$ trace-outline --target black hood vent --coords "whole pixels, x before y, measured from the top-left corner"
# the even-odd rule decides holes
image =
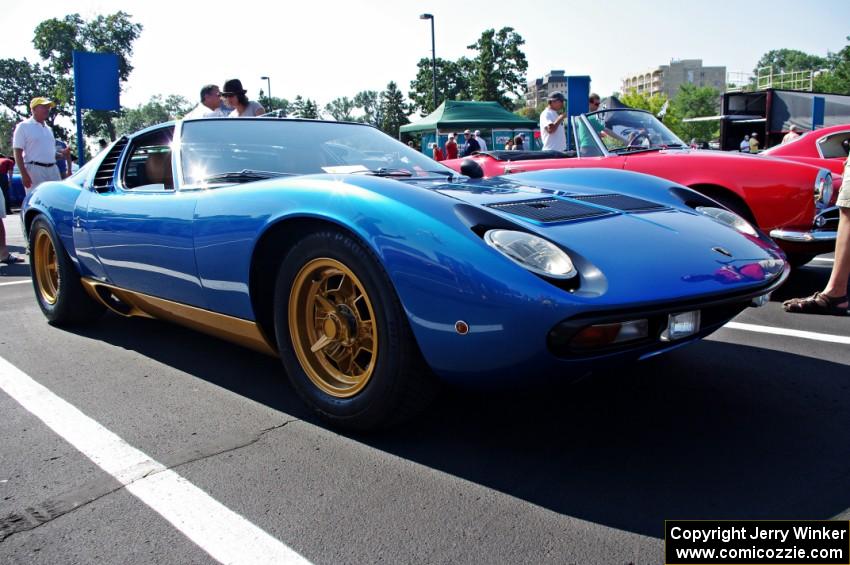
[[[488,204],[488,207],[518,216],[541,222],[555,222],[611,215],[613,212],[596,207],[590,206],[575,202],[553,198],[543,198],[539,199]]]
[[[666,209],[667,206],[638,198],[619,194],[604,194],[600,195],[588,195],[570,196],[570,198],[622,211],[631,212]]]

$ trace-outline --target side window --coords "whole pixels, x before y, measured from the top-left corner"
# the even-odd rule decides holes
[[[578,155],[582,157],[598,157],[603,156],[603,152],[598,146],[584,120],[577,118],[574,122],[575,130],[576,146],[578,150]]]
[[[841,132],[825,138],[819,141],[820,149],[823,157],[827,159],[836,158],[847,158],[848,154],[848,145],[847,141],[850,140],[850,132]]]
[[[143,187],[153,190],[159,189],[170,190],[174,189],[171,158],[171,142],[173,134],[173,128],[168,128],[145,135],[134,140],[131,151],[128,156],[123,167],[123,184],[125,189],[132,189]]]

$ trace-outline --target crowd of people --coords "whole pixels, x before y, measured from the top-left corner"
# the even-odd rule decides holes
[[[454,133],[449,134],[445,145],[445,149],[441,148],[438,143],[433,142],[429,144],[434,160],[439,161],[461,157],[466,157],[478,152],[483,152],[488,150],[488,146],[484,138],[482,138],[480,129],[473,131],[466,129],[462,134],[464,138],[462,146],[458,144]]]

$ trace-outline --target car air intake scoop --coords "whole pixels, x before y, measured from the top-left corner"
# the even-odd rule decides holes
[[[611,211],[575,202],[553,198],[543,198],[539,199],[488,204],[490,208],[540,222],[555,222],[611,215]]]
[[[569,196],[573,199],[623,211],[631,212],[664,209],[668,207],[666,206],[638,198],[619,194],[602,194],[600,195],[591,195]]]

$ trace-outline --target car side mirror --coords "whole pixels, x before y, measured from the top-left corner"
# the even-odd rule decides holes
[[[464,159],[461,164],[460,169],[460,173],[473,179],[478,179],[483,178],[484,174],[483,168],[475,161],[471,159]]]

